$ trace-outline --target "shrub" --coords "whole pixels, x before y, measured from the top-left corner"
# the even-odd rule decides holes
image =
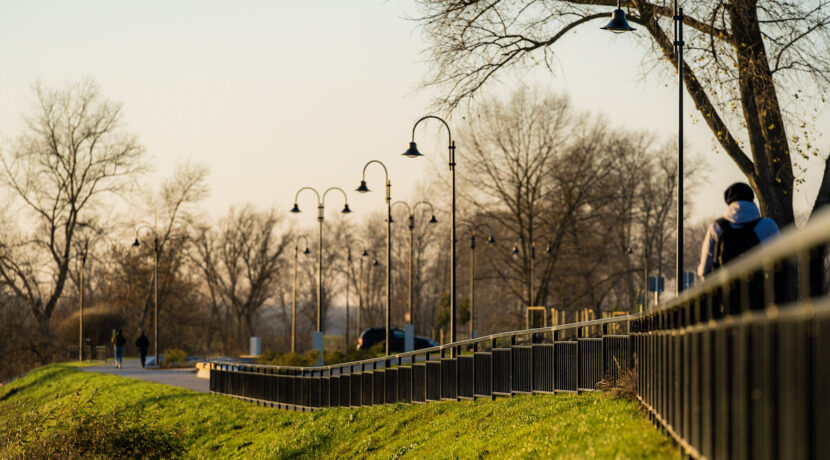
[[[609,372],[596,384],[596,388],[599,390],[617,397],[622,397],[632,400],[636,400],[637,388],[636,355],[634,367],[629,369],[624,369],[615,359],[616,374],[616,378]]]
[[[124,327],[126,322],[121,313],[108,306],[94,306],[96,307],[84,309],[84,336],[90,339],[91,346],[102,345],[110,345],[110,341],[113,329]],[[59,323],[57,330],[58,336],[63,343],[78,344],[79,322],[79,312],[75,311],[68,317]],[[123,332],[129,337],[128,331]]]
[[[180,367],[187,363],[187,356],[186,352],[180,349],[176,348],[171,348],[169,349],[165,349],[164,354],[164,358],[163,363],[165,367]]]
[[[137,406],[116,408],[109,411],[98,410],[93,403],[94,395],[85,401],[77,396],[50,410],[44,410],[21,403],[0,405],[0,419],[5,419],[7,428],[0,434],[0,458],[8,459],[47,458],[76,459],[85,458],[131,459],[136,458],[175,458],[182,455],[183,448],[177,434],[162,429],[142,417],[141,411]]]

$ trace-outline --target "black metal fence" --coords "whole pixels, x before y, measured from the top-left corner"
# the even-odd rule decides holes
[[[604,375],[616,375],[618,367],[628,368],[633,361],[631,341],[627,333],[629,316],[498,334],[419,351],[357,362],[310,368],[212,362],[210,385],[211,392],[229,395],[258,403],[287,409],[308,410],[326,407],[355,407],[395,403],[422,403],[431,401],[488,398],[518,394],[590,391]]]
[[[85,360],[105,360],[114,356],[114,352],[112,346],[95,346],[85,345],[84,348],[83,356]],[[76,345],[70,345],[68,348],[68,360],[78,360],[79,358],[78,353],[79,347]]]
[[[830,315],[828,245],[830,241],[830,214],[824,213],[803,229],[788,234],[711,275],[706,282],[655,310],[637,316],[630,324],[637,364],[639,398],[654,418],[692,457],[772,459],[830,458]]]
[[[652,311],[635,315],[505,333],[390,357],[316,368],[304,368],[212,363],[210,391],[282,408],[308,410],[323,407],[356,407],[399,402],[413,403],[518,394],[591,391],[602,378],[613,380],[628,368],[635,367],[638,398],[656,423],[675,439],[689,456],[697,458],[830,458],[830,318],[829,277],[830,213],[824,213],[805,228],[783,236],[713,274],[705,282]]]

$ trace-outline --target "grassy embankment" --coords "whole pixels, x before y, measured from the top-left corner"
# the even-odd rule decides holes
[[[309,413],[296,413],[265,408],[225,397],[200,394],[177,388],[107,375],[83,372],[70,363],[42,367],[0,389],[0,458],[103,458],[170,457],[206,458],[238,456],[248,458],[331,458],[335,457],[408,458],[503,458],[671,458],[679,456],[671,443],[650,424],[634,402],[601,394],[520,396],[489,401],[432,403],[423,405],[395,405],[356,409],[332,409]]]

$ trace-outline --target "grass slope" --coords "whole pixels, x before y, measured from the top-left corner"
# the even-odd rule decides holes
[[[182,389],[108,375],[83,372],[73,365],[59,364],[42,367],[0,389],[0,457],[160,457],[180,456],[191,458],[239,457],[250,458],[484,458],[677,458],[679,452],[651,425],[633,401],[596,394],[520,396],[489,401],[447,402],[418,405],[393,405],[356,409],[332,409],[309,413],[296,413],[260,407],[226,397],[201,394]],[[59,450],[61,442],[93,444],[91,448]],[[149,433],[145,438],[130,438],[137,430]],[[120,427],[118,433],[107,433],[108,427]]]

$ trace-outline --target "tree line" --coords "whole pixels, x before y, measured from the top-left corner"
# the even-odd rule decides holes
[[[104,97],[97,83],[87,80],[58,89],[36,84],[33,105],[21,133],[3,149],[0,183],[4,201],[0,239],[0,353],[7,363],[0,378],[67,356],[67,346],[77,344],[81,296],[85,307],[85,335],[93,345],[107,344],[112,327],[121,327],[129,337],[154,326],[154,284],[158,283],[159,327],[161,348],[182,348],[193,354],[230,355],[246,351],[249,336],[262,336],[266,349],[281,352],[289,349],[295,251],[297,255],[297,351],[308,349],[316,315],[316,240],[313,229],[293,227],[286,211],[239,203],[214,222],[201,211],[209,192],[207,167],[187,161],[181,164],[153,191],[138,186],[149,170],[139,138],[124,125],[121,105]],[[470,108],[459,122],[459,182],[458,272],[459,336],[466,336],[471,321],[470,276],[475,276],[475,329],[478,335],[524,327],[526,306],[543,306],[570,314],[590,308],[594,313],[637,310],[642,297],[645,265],[652,276],[668,272],[673,263],[675,170],[673,147],[649,133],[620,130],[603,118],[573,109],[567,97],[539,90],[520,89],[505,97],[492,97]],[[385,311],[385,215],[378,214],[329,220],[324,239],[322,305],[323,330],[344,330],[342,308],[350,292],[349,347],[353,347],[360,329],[383,326]],[[447,185],[439,180],[422,186],[419,194],[433,203],[438,223],[430,222],[432,209],[415,207],[413,237],[413,305],[416,333],[439,339],[448,326],[449,260]],[[393,208],[392,325],[402,328],[409,304],[409,219],[404,206]],[[701,168],[691,167],[689,175],[692,185]],[[474,267],[471,262],[473,228],[476,236]]]

